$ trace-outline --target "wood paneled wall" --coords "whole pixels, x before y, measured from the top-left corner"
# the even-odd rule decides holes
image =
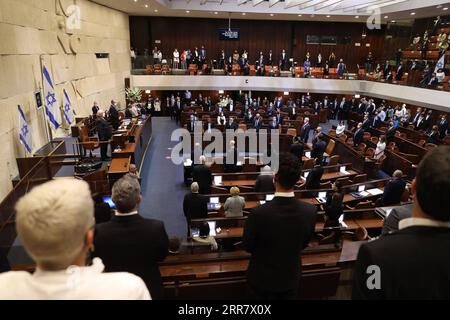
[[[233,20],[231,26],[240,30],[240,41],[219,41],[218,29],[228,27],[228,21],[221,19],[136,17],[130,17],[131,46],[137,48],[139,53],[143,53],[145,48],[150,50],[156,45],[161,49],[164,57],[171,57],[174,48],[182,49],[206,46],[208,59],[215,59],[223,48],[229,56],[236,48],[241,54],[244,49],[248,51],[250,60],[254,62],[262,50],[266,56],[269,50],[273,51],[277,61],[283,48],[286,50],[289,56],[294,56],[295,60],[302,64],[308,50],[315,61],[317,55],[320,51],[325,60],[333,50],[338,58],[343,58],[351,70],[355,70],[358,63],[363,64],[370,50],[375,58],[381,57],[383,53],[385,30],[366,30],[367,36],[364,40],[361,36],[365,25],[365,23],[348,23],[289,21],[283,21]],[[326,46],[320,45],[306,45],[306,39],[307,35],[351,37],[351,45]],[[160,40],[161,44],[155,44],[155,40]],[[361,47],[356,47],[354,43],[360,43]],[[367,42],[371,47],[366,47]]]

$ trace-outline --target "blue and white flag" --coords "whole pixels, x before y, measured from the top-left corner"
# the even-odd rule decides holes
[[[62,120],[61,118],[61,114],[54,87],[50,74],[45,66],[43,66],[43,75],[45,102],[45,109],[47,118],[51,125],[56,131],[61,125]]]
[[[435,71],[435,73],[440,69],[444,69],[445,63],[445,54],[443,54],[441,58],[439,60],[436,65],[434,73]]]
[[[20,142],[24,145],[25,148],[28,153],[31,153],[32,149],[32,141],[31,132],[25,117],[25,115],[20,105],[18,105],[19,117],[19,138]]]
[[[74,113],[72,107],[71,102],[67,93],[65,89],[63,89],[63,111],[64,117],[68,125],[72,125],[72,124],[74,121]]]

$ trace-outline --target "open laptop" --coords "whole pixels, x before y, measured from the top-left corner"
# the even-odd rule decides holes
[[[214,176],[214,185],[221,185],[222,183],[222,176]]]
[[[221,205],[219,201],[219,197],[210,197],[208,205],[208,210],[216,210],[220,209]]]
[[[311,151],[306,151],[305,153],[305,157],[310,158],[311,158]]]
[[[316,200],[320,203],[326,203],[326,200],[327,192],[319,192],[318,197],[316,197]]]
[[[348,170],[347,172],[346,170],[346,166],[341,166],[340,169],[340,173],[347,174],[349,174]]]
[[[355,192],[349,193],[355,198],[360,198],[368,195],[368,192],[365,191],[365,187],[367,187],[364,185],[360,185],[359,187],[358,185],[357,192]]]

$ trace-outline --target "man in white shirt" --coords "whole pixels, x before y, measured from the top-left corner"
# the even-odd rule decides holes
[[[94,205],[88,184],[84,181],[72,179],[54,180],[36,187],[17,202],[16,209],[16,225],[19,236],[27,252],[38,265],[34,274],[23,271],[8,272],[0,275],[0,300],[26,299],[37,300],[55,300],[68,299],[75,300],[106,299],[119,300],[126,299],[147,300],[151,299],[149,292],[141,278],[125,272],[115,273],[103,273],[104,265],[100,259],[94,259],[93,266],[87,267],[85,258],[93,246],[94,230],[95,221],[94,216]]]

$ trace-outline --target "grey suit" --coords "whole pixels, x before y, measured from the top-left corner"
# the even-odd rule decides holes
[[[224,205],[225,212],[225,216],[228,217],[238,217],[243,216],[243,210],[245,206],[245,201],[243,197],[239,196],[234,196],[227,198],[227,199]]]
[[[383,225],[382,230],[382,236],[399,230],[399,222],[404,219],[409,218],[413,215],[412,214],[413,204],[409,204],[403,206],[395,207],[386,218]]]

